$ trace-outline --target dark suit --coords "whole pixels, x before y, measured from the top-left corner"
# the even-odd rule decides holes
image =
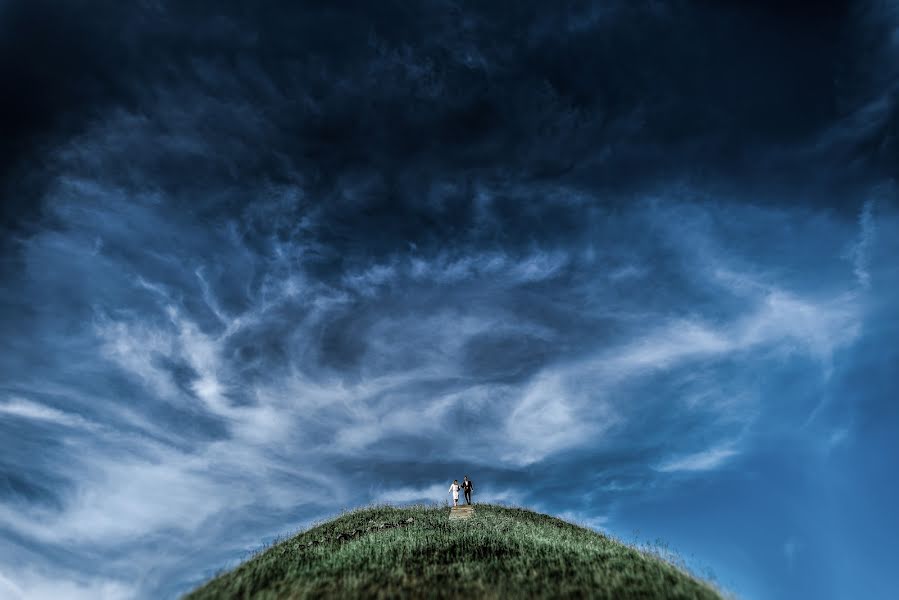
[[[472,480],[462,481],[461,486],[464,492],[464,496],[467,504],[471,505],[471,495],[473,488],[473,484]]]

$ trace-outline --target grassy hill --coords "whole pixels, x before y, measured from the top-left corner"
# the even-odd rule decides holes
[[[188,600],[231,598],[406,597],[449,598],[459,596],[463,582],[472,598],[581,597],[619,599],[721,599],[715,589],[654,556],[642,553],[608,537],[549,516],[519,509],[479,504],[472,519],[450,522],[446,507],[369,508],[353,511],[276,544],[189,594]]]

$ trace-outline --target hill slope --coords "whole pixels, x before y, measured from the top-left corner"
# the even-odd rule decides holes
[[[230,598],[402,597],[456,597],[461,591],[458,587],[465,581],[466,592],[476,598],[587,597],[617,599],[683,598],[721,599],[712,588],[663,561],[640,552],[600,534],[545,515],[524,510],[479,504],[471,520],[449,521],[447,507],[384,507],[356,510],[276,544],[234,569],[208,582],[187,596],[191,600]]]

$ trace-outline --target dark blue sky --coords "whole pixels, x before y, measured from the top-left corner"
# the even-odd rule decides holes
[[[899,4],[895,2],[743,2],[387,3],[79,2],[7,0],[0,3],[0,252],[0,598],[156,598],[177,596],[272,540],[350,507],[376,502],[443,502],[451,479],[471,475],[478,500],[528,506],[640,543],[662,541],[697,571],[743,599],[895,598],[899,492],[899,262]]]

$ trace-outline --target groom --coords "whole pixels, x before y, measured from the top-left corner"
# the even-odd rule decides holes
[[[473,482],[465,475],[460,487],[463,489],[464,493],[465,500],[467,505],[471,505],[471,495],[473,488]]]

